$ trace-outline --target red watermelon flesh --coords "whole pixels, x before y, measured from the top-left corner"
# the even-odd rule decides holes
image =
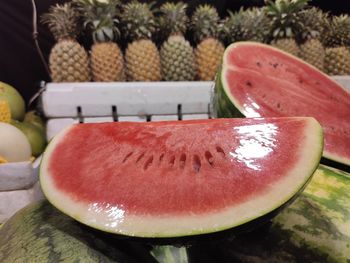
[[[274,118],[270,119],[226,119],[145,123],[113,123],[73,125],[54,138],[47,148],[43,157],[40,174],[41,185],[46,196],[50,202],[65,213],[90,226],[110,232],[128,235],[149,237],[191,235],[218,231],[239,225],[263,215],[279,207],[289,200],[305,185],[319,162],[322,150],[322,131],[318,123],[312,118]]]
[[[350,93],[324,74],[308,64],[279,50],[266,45],[246,42],[232,44],[225,52],[221,80],[226,93],[235,106],[247,117],[274,117],[297,116],[311,116],[316,118],[322,125],[325,137],[324,156],[328,158],[345,164],[350,165]]]

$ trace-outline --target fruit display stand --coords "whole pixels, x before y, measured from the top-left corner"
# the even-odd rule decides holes
[[[88,83],[48,83],[41,97],[44,113],[48,119],[47,126],[47,139],[49,140],[56,134],[65,127],[73,123],[103,122],[124,121],[149,121],[172,120],[201,119],[205,119],[213,117],[213,113],[210,106],[213,93],[214,83],[209,81],[201,82],[196,81],[192,82],[125,82],[103,83],[92,82]],[[350,76],[335,76],[331,77],[338,82],[346,89],[350,90]]]
[[[41,98],[44,113],[47,118],[47,139],[49,140],[61,130],[73,123],[126,121],[135,121],[139,122],[169,120],[208,119],[214,116],[210,106],[213,93],[214,83],[209,81],[201,82],[125,82],[103,83],[92,82],[88,83],[47,83]],[[4,175],[0,184],[0,224],[8,218],[16,211],[30,202],[42,198],[42,194],[38,185],[38,176],[39,158],[34,163],[28,162],[12,164],[3,164],[0,168],[0,174]],[[345,89],[350,90],[350,76],[334,76],[333,78],[342,85]]]

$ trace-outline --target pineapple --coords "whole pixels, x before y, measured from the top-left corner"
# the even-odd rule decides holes
[[[243,39],[246,40],[265,43],[267,40],[268,35],[270,30],[270,20],[267,15],[267,8],[264,7],[262,8],[253,7],[246,10],[242,15],[243,15],[242,20],[242,26],[241,24],[243,35]]]
[[[320,40],[320,38],[323,32],[325,27],[325,23],[324,23],[326,15],[319,9],[313,6],[312,8],[304,10],[299,13],[299,18],[302,22],[302,26],[297,34],[297,38],[299,39],[300,43],[300,50],[299,57],[319,69],[319,70],[324,71],[324,67],[325,49],[323,45]]]
[[[3,122],[10,123],[11,119],[11,112],[9,104],[7,101],[0,101],[0,122]]]
[[[124,8],[121,18],[126,38],[132,42],[128,44],[125,55],[126,67],[126,74],[129,81],[161,81],[161,76],[160,59],[159,52],[155,44],[151,41],[152,35],[156,29],[155,19],[150,5],[146,3],[140,3],[133,1],[123,6]]]
[[[186,14],[187,5],[182,2],[176,3],[164,3],[160,8],[161,15],[159,19],[159,23],[162,31],[168,38],[163,44],[160,52],[163,77],[166,81],[190,81],[195,79],[196,75],[196,67],[193,49],[189,42],[185,39],[184,35],[186,31],[189,20]]]
[[[325,40],[323,42],[326,47],[333,47],[344,46],[349,47],[350,45],[350,16],[348,15],[342,14],[344,15],[334,16],[327,24],[327,26],[323,40]]]
[[[120,36],[120,32],[117,26],[119,22],[117,18],[117,5],[119,4],[119,0],[109,0],[105,1],[93,0],[78,0],[77,3],[79,8],[82,12],[86,27],[92,34],[92,38],[94,43],[91,49],[90,58],[90,62],[93,80],[98,81],[110,82],[115,81],[121,81],[125,79],[124,68],[124,60],[122,51],[115,42]]]
[[[57,4],[49,9],[49,13],[42,15],[42,22],[48,25],[49,28],[57,41],[56,45],[52,48],[49,59],[49,63],[51,74],[52,82],[82,82],[90,80],[88,57],[87,53],[85,50],[75,39],[79,31],[78,28],[78,20],[79,16],[77,11],[73,7],[71,3],[66,3],[62,5]]]
[[[255,7],[244,10],[242,7],[239,11],[233,13],[228,11],[229,16],[225,19],[221,28],[220,32],[222,37],[227,45],[239,41],[245,41],[266,42],[270,29],[270,20],[267,14],[267,8],[259,8]]]
[[[323,39],[326,46],[325,65],[325,71],[330,75],[350,75],[350,17],[347,15],[334,16],[333,19],[329,21],[325,35]]]
[[[343,46],[344,47],[341,47],[327,48],[325,52],[325,72],[330,75],[350,75],[350,51],[348,50]]]
[[[197,73],[200,80],[206,80],[204,81],[214,80],[216,73],[221,62],[224,51],[224,46],[218,39],[219,21],[220,19],[217,10],[213,7],[209,5],[199,5],[195,11],[192,17],[192,28],[194,32],[194,39],[198,44],[195,50],[195,56],[197,67]]]
[[[248,40],[247,34],[247,30],[244,28],[243,24],[245,20],[246,11],[242,8],[240,10],[234,13],[230,11],[228,11],[229,16],[222,21],[222,26],[220,29],[219,34],[220,32],[220,37],[226,45],[228,45],[235,42]]]
[[[287,52],[295,56],[299,56],[299,47],[295,39],[295,35],[301,26],[302,21],[300,21],[298,14],[307,4],[308,0],[277,0],[274,2],[270,0],[268,2],[268,15],[271,19],[271,36],[272,38],[271,45]]]

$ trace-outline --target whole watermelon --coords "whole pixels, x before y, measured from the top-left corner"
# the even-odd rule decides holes
[[[256,231],[242,235],[234,239],[203,246],[193,246],[188,250],[193,262],[248,262],[271,263],[296,263],[300,262],[317,263],[321,262],[330,263],[341,262],[346,263],[350,262],[350,174],[324,166],[320,166],[310,183],[298,199],[281,213],[269,224]]]
[[[157,262],[143,245],[138,243],[132,243],[125,240],[119,240],[114,238],[110,235],[91,230],[58,211],[46,201],[33,204],[19,211],[17,214],[4,224],[0,230],[0,262],[3,263],[39,263],[43,262],[47,263],[66,262],[119,262],[124,263],[148,262],[152,263]]]

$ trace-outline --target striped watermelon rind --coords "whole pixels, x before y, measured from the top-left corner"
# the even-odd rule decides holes
[[[188,250],[193,263],[199,262],[203,263],[216,261],[221,262],[257,262],[264,263],[277,262],[282,263],[315,262],[336,263],[334,262],[346,263],[350,262],[350,174],[336,169],[320,165],[309,184],[301,195],[297,198],[295,202],[273,219],[271,224],[250,233],[241,235],[232,240],[228,240],[208,246],[193,246]]]
[[[293,231],[291,238],[292,242],[298,246],[307,246],[310,250],[320,251],[326,254],[331,258],[337,259],[337,261],[350,262],[350,174],[324,166],[320,166],[311,182],[305,190],[302,196],[302,199],[297,202],[275,218],[274,223],[283,231]]]
[[[274,219],[272,224],[250,233],[242,235],[233,240],[228,240],[210,245],[203,244],[190,246],[186,254],[185,247],[176,247],[162,246],[156,247],[152,253],[159,262],[188,263],[187,255],[191,256],[192,262],[262,262],[289,262],[341,262],[346,263],[350,261],[350,174],[320,165],[312,180],[302,194],[293,204]],[[52,207],[48,202],[44,201],[29,206],[20,211],[4,225],[0,231],[0,262],[6,263],[21,259],[25,262],[56,262],[60,259],[71,260],[82,260],[86,262],[113,262],[118,256],[118,250],[114,239],[113,244],[109,243],[110,235],[97,235],[97,232],[80,224]],[[195,249],[202,258],[198,261],[193,260],[193,253]]]
[[[112,236],[101,233],[85,227],[56,209],[47,201],[47,200],[44,200],[31,204],[19,211],[3,225],[0,231],[0,262],[5,263],[24,262],[22,263],[61,262],[81,262],[88,263],[103,262],[107,263],[111,262],[121,262],[130,263],[145,262],[152,263],[156,262],[143,244],[137,243],[131,243],[126,240],[116,240]]]

